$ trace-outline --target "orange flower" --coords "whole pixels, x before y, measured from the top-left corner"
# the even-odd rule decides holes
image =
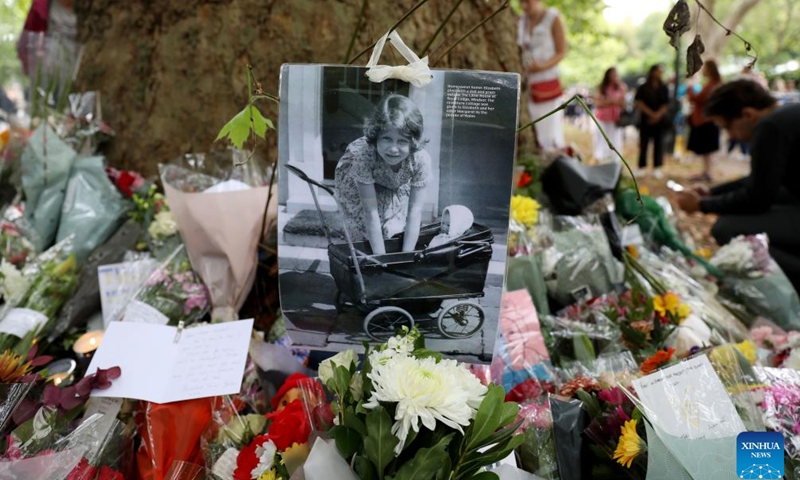
[[[626,248],[627,252],[635,259],[639,258],[639,253],[638,249],[635,245],[631,244],[630,244],[626,246]]]
[[[532,176],[527,172],[523,172],[520,177],[517,186],[517,188],[523,188],[530,184],[532,181]]]
[[[0,357],[0,382],[5,383],[19,383],[25,376],[29,374],[33,366],[30,361],[25,361],[21,356],[13,354],[10,350],[6,350]]]
[[[646,359],[642,364],[640,370],[643,373],[648,374],[656,370],[665,364],[670,361],[676,349],[670,347],[666,350],[659,350],[652,356]]]

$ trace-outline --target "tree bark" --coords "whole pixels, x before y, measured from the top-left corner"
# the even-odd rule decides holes
[[[247,98],[245,67],[251,64],[265,91],[278,95],[279,69],[282,63],[341,63],[353,37],[352,52],[359,52],[371,44],[419,0],[180,0],[143,0],[132,2],[105,0],[75,0],[79,21],[79,36],[85,47],[77,88],[102,92],[105,119],[118,134],[105,152],[111,164],[153,175],[159,162],[166,162],[182,154],[226,147],[221,141],[211,145],[221,127],[244,106]],[[521,72],[516,43],[516,19],[507,8],[444,57],[439,57],[455,40],[499,7],[503,0],[463,0],[428,52],[435,68],[455,68]],[[397,29],[407,44],[419,52],[459,0],[432,0],[421,7]],[[266,116],[275,119],[278,110],[273,101],[258,104]],[[268,135],[266,150],[270,160],[276,156],[276,135]],[[403,59],[388,47],[383,52],[384,61],[398,63]],[[352,37],[363,7],[364,15],[360,30]],[[354,63],[362,66],[369,59],[369,51]]]

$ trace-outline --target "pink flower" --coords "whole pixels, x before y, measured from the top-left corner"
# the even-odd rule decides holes
[[[610,389],[602,390],[598,393],[599,399],[605,402],[615,406],[620,406],[625,402],[626,396],[619,387],[614,387]]]
[[[205,308],[208,302],[207,298],[205,294],[194,294],[189,296],[186,300],[184,307],[184,315],[188,315],[190,313],[196,308],[201,310]]]
[[[535,402],[520,405],[520,409],[518,418],[523,421],[520,427],[523,430],[533,427],[542,430],[550,429],[552,425],[552,419],[549,407],[547,404],[542,404]]]
[[[14,436],[10,435],[6,435],[6,442],[7,444],[4,459],[9,461],[21,459],[24,457],[20,448],[20,444],[16,441]]]

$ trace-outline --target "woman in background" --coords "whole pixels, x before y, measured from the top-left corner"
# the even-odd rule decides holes
[[[595,104],[595,115],[601,126],[611,142],[619,151],[622,147],[623,137],[623,128],[618,126],[617,122],[626,103],[627,87],[621,80],[615,67],[611,67],[605,73],[602,81],[598,88]],[[599,129],[592,126],[594,130],[594,159],[600,162],[605,162],[614,158],[614,154]]]
[[[694,181],[703,181],[708,182],[712,181],[711,168],[711,155],[719,149],[719,141],[720,131],[716,124],[703,113],[706,103],[710,95],[722,82],[716,63],[712,60],[708,60],[703,64],[702,75],[706,81],[700,93],[695,93],[693,89],[688,89],[687,94],[693,109],[689,118],[690,131],[687,149],[701,157],[703,170],[701,174],[693,178]]]
[[[521,0],[521,5],[524,11],[518,22],[518,44],[522,51],[522,63],[527,75],[527,85],[529,90],[528,108],[532,121],[540,118],[561,105],[563,92],[557,67],[567,53],[567,46],[565,28],[560,14],[556,8],[547,8],[542,0]],[[562,110],[535,124],[537,140],[540,146],[545,149],[562,148],[566,146],[563,129],[564,114]]]
[[[648,73],[647,80],[637,89],[635,97],[635,107],[641,111],[638,127],[640,135],[639,170],[636,174],[641,174],[647,166],[647,151],[649,143],[653,141],[653,158],[654,174],[658,179],[661,175],[660,168],[662,167],[664,152],[663,137],[668,126],[667,115],[669,103],[669,93],[667,85],[663,82],[664,67],[660,63],[651,67]]]

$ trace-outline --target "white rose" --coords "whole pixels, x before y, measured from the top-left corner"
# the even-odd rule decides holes
[[[356,353],[352,350],[345,350],[328,359],[327,359],[320,363],[318,371],[318,375],[321,381],[326,385],[328,384],[329,380],[333,378],[335,368],[339,366],[343,366],[349,370],[351,366],[357,363],[357,358]]]
[[[167,210],[163,210],[156,214],[154,219],[148,228],[148,232],[151,237],[155,239],[162,237],[168,237],[177,234],[177,225],[171,211]]]
[[[17,300],[23,296],[27,290],[28,286],[28,282],[19,270],[12,264],[2,260],[0,263],[0,298],[5,298],[7,304],[13,300]]]

